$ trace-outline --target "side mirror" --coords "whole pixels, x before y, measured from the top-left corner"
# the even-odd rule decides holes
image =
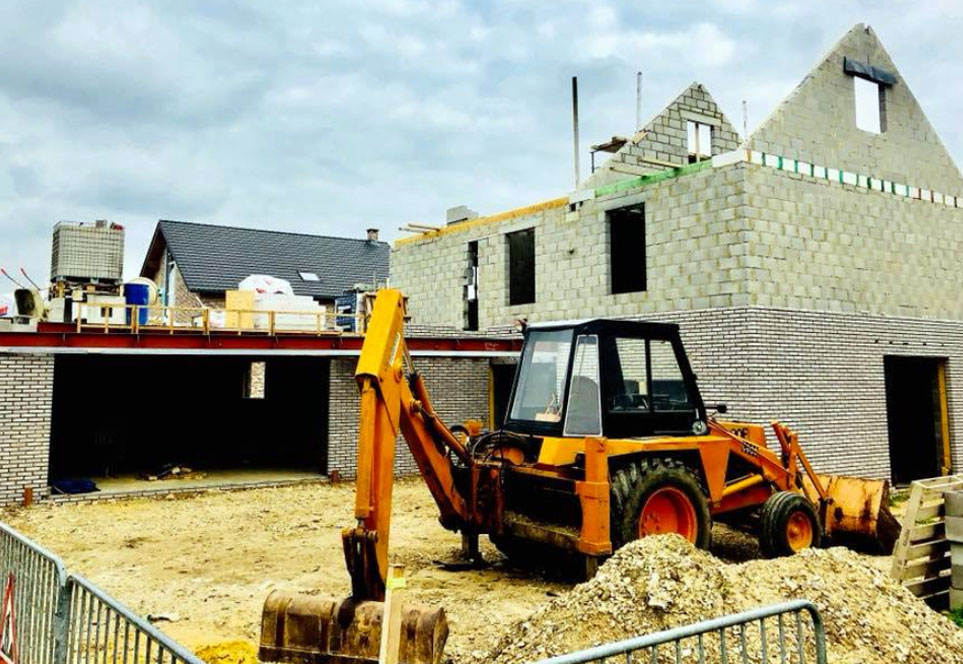
[[[716,405],[715,404],[714,409],[715,411],[720,414],[726,414],[728,409],[726,404],[724,403],[720,403]]]

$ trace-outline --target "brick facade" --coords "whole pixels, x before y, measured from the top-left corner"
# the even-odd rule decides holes
[[[461,423],[470,418],[482,420],[487,427],[489,419],[489,360],[479,358],[427,357],[414,357],[415,368],[421,372],[435,408],[444,422],[450,425]],[[330,371],[328,450],[328,473],[338,471],[343,478],[353,478],[356,472],[359,408],[358,389],[354,377],[357,358],[332,359]],[[399,474],[417,474],[417,467],[403,439],[399,436],[396,448],[395,467]]]
[[[25,487],[31,487],[36,498],[46,495],[54,366],[53,357],[42,355],[0,354],[0,504],[21,501]]]

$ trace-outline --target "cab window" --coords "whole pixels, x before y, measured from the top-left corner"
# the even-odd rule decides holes
[[[564,435],[602,435],[601,414],[599,368],[599,348],[598,337],[594,335],[582,335],[578,337],[573,359],[572,374],[567,402]]]
[[[510,413],[510,419],[550,423],[557,423],[561,421],[561,396],[564,390],[573,333],[572,330],[532,331],[526,343],[518,374],[519,378]]]

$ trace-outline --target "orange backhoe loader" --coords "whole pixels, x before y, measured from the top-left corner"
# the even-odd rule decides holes
[[[791,429],[779,423],[771,424],[779,452],[770,451],[761,425],[722,421],[707,412],[680,339],[676,324],[599,320],[529,325],[502,429],[483,433],[478,422],[448,428],[435,413],[421,376],[413,369],[404,336],[404,300],[397,290],[381,290],[377,295],[356,373],[361,396],[355,514],[358,522],[343,531],[345,560],[351,579],[351,596],[341,601],[273,592],[266,601],[262,617],[261,661],[336,662],[374,661],[378,658],[386,581],[395,441],[400,430],[440,511],[443,527],[462,533],[467,549],[477,554],[477,537],[484,533],[509,557],[526,554],[534,545],[559,549],[584,558],[588,571],[626,542],[651,534],[676,532],[701,548],[709,547],[713,520],[756,526],[762,551],[769,556],[789,555],[837,534],[858,535],[890,550],[899,529],[888,509],[887,481],[816,475]],[[448,631],[443,609],[408,605],[403,610],[399,661],[411,664],[438,664]]]

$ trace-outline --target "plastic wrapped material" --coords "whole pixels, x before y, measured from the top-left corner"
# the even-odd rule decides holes
[[[285,280],[267,275],[261,275],[255,274],[247,277],[239,283],[238,289],[244,291],[249,289],[261,294],[273,294],[293,296],[294,294],[291,286],[289,282]]]

